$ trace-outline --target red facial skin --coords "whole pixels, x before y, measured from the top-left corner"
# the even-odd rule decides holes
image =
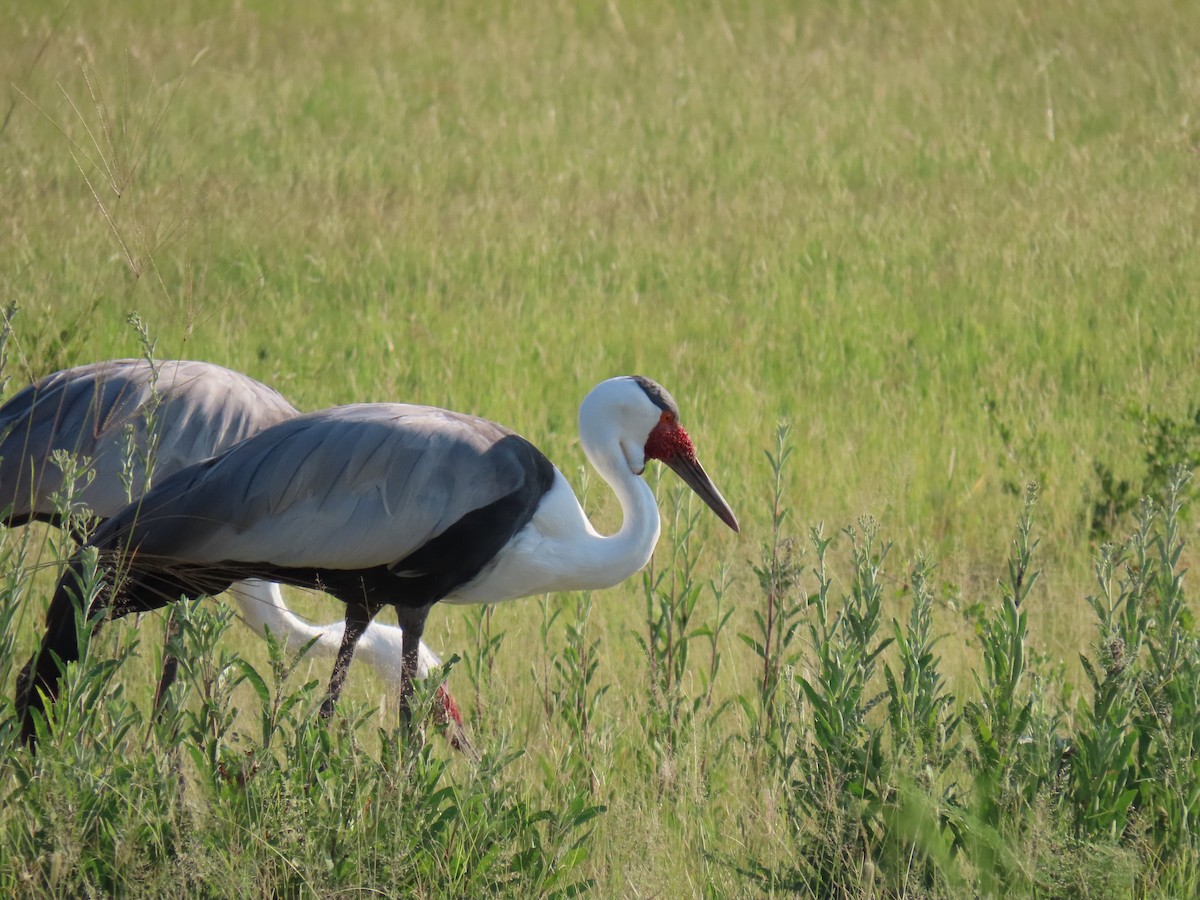
[[[439,686],[437,690],[437,696],[441,706],[441,711],[435,711],[436,716],[441,722],[453,721],[462,727],[463,720],[459,709],[454,699],[447,689],[443,686]]]
[[[646,459],[664,460],[680,456],[695,459],[695,451],[690,438],[672,414],[664,411],[659,422],[650,433],[644,449]]]
[[[437,688],[437,701],[433,708],[433,718],[438,727],[444,731],[449,742],[453,748],[473,758],[477,758],[463,727],[463,721],[459,708],[449,691],[442,685]]]
[[[658,459],[672,470],[735,532],[740,530],[736,517],[697,459],[692,443],[672,412],[664,411],[648,437],[644,449],[645,459]]]

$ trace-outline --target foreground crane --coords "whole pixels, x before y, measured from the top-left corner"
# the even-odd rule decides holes
[[[64,526],[73,514],[87,510],[102,520],[114,515],[149,484],[222,451],[268,427],[300,414],[274,390],[240,373],[204,362],[127,359],[91,364],[53,373],[20,391],[0,408],[0,521],[11,528],[36,520]],[[342,643],[343,623],[317,627],[304,621],[288,610],[278,584],[251,579],[232,585],[230,591],[246,624],[262,635],[269,629],[293,654],[312,642],[312,651],[334,656]],[[361,649],[368,664],[395,685],[400,683],[403,635],[395,626],[377,625],[366,632]],[[51,458],[58,449],[71,453],[83,466],[72,483]],[[441,712],[461,728],[461,717],[449,692],[440,687]],[[440,660],[423,644],[418,645],[420,676],[440,666]],[[459,732],[450,739],[466,743]]]
[[[648,564],[661,529],[655,496],[641,476],[649,459],[659,459],[678,474],[731,529],[739,531],[736,517],[699,462],[671,395],[651,379],[630,375],[603,381],[586,396],[579,410],[580,439],[586,456],[616,494],[624,515],[618,533],[604,537],[593,528],[565,478],[533,444],[491,421],[436,408],[399,404],[357,404],[299,416],[268,429],[212,459],[177,472],[100,526],[90,541],[116,576],[101,593],[113,615],[157,608],[182,596],[213,595],[240,579],[259,578],[323,589],[346,603],[346,625],[323,708],[327,714],[337,700],[359,638],[383,605],[393,606],[406,636],[420,638],[430,609],[436,602],[489,603],[552,591],[597,589],[615,585]],[[52,597],[42,649],[26,666],[25,689],[19,699],[26,735],[32,739],[32,712],[57,693],[58,663],[78,659],[73,607],[83,565],[77,555]],[[409,641],[403,655],[404,705],[418,666],[417,641]]]

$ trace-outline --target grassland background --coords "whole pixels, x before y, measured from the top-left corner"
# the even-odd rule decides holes
[[[502,421],[535,440],[577,485],[583,461],[574,430],[578,400],[601,377],[650,374],[675,393],[703,460],[743,521],[740,538],[702,521],[706,573],[728,562],[739,630],[760,598],[751,568],[769,531],[769,449],[779,420],[792,422],[795,454],[785,480],[795,533],[820,520],[835,528],[872,512],[901,560],[920,549],[937,556],[949,599],[986,599],[1002,567],[1019,501],[1004,485],[1042,482],[1038,527],[1045,575],[1031,603],[1035,644],[1071,665],[1086,641],[1090,546],[1086,518],[1096,459],[1134,479],[1144,470],[1138,412],[1184,417],[1196,400],[1200,200],[1200,18],[1187,2],[1018,3],[1014,2],[586,3],[5,3],[0,41],[0,301],[19,303],[11,387],[66,365],[140,352],[126,313],[141,313],[161,356],[213,360],[270,382],[304,410],[352,400],[403,400],[451,406]],[[671,895],[694,888],[685,838],[643,803],[617,763],[605,776],[612,805],[595,865],[612,894]],[[639,690],[640,587],[635,582],[598,595],[595,626],[604,643],[607,711],[629,730],[626,696]],[[527,652],[538,628],[532,600],[499,608],[496,622],[507,634],[498,669],[514,720],[536,750],[539,734]],[[466,639],[460,610],[431,616],[430,643],[451,653]],[[731,638],[721,690],[745,691],[752,660]],[[588,505],[603,528],[616,527],[616,505],[594,478]],[[943,648],[968,686],[972,648],[956,640]],[[337,605],[308,599],[305,610],[332,619]],[[943,630],[967,633],[947,605]]]

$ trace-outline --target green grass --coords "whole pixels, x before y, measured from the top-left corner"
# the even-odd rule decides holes
[[[698,725],[667,734],[668,756],[646,748],[650,676],[640,643],[648,606],[639,580],[594,596],[578,651],[599,638],[598,714],[584,733],[545,701],[580,598],[520,601],[495,610],[492,630],[505,633],[480,699],[482,743],[527,750],[498,776],[537,809],[561,810],[580,785],[609,811],[595,820],[584,869],[603,896],[754,895],[751,861],[779,872],[805,862],[785,787],[746,739],[745,712],[721,702],[754,694],[761,665],[741,640],[765,602],[754,569],[772,535],[770,462],[778,421],[790,421],[793,454],[781,478],[788,533],[803,545],[811,522],[832,533],[870,512],[890,541],[882,623],[909,617],[908,560],[922,550],[933,557],[939,664],[960,706],[974,698],[983,653],[974,631],[996,605],[1026,481],[1038,480],[1039,579],[1027,603],[1029,646],[1068,734],[1092,690],[1077,659],[1097,642],[1090,515],[1099,487],[1094,462],[1139,485],[1146,474],[1142,416],[1188,421],[1196,403],[1200,201],[1200,77],[1194,64],[1200,21],[1186,2],[1058,4],[897,2],[711,3],[346,4],[298,9],[276,4],[93,2],[48,7],[10,2],[0,34],[0,106],[10,113],[0,137],[0,300],[20,304],[7,372],[11,387],[62,366],[141,351],[126,313],[143,316],[162,356],[210,359],[269,381],[303,409],[359,400],[406,400],[452,406],[502,421],[534,439],[578,486],[583,459],[574,434],[577,403],[598,379],[644,372],[674,392],[703,460],[743,521],[739,538],[702,514],[690,536],[700,586],[729,566],[719,673]],[[1015,847],[1054,845],[1063,885],[1092,868],[1137,874],[1144,893],[1157,891],[1141,832],[1055,844],[1064,820],[1045,794],[1026,809]],[[145,622],[141,653],[119,675],[136,708],[151,694],[156,622]],[[429,639],[440,651],[471,654],[470,609],[433,614]],[[18,658],[31,648],[51,573],[40,571],[18,613]],[[202,824],[224,803],[191,791],[181,801],[206,866],[218,858]],[[587,504],[601,527],[614,528],[619,511],[594,477]],[[268,671],[262,645],[234,629],[221,643]],[[697,639],[682,685],[699,698],[708,652]],[[838,591],[853,582],[844,539],[830,550]],[[226,865],[247,881],[252,850],[231,847]],[[381,697],[364,673],[355,698],[369,710]],[[312,616],[334,618],[337,604],[298,597]],[[702,591],[694,616],[715,625],[714,596]],[[362,740],[379,760],[373,727],[393,724],[388,704]],[[22,809],[11,780],[3,786],[8,822]],[[450,762],[467,796],[474,781],[462,761]],[[975,886],[991,884],[968,864],[959,876]],[[464,666],[453,685],[474,706]],[[668,474],[658,492],[668,509],[674,487]]]

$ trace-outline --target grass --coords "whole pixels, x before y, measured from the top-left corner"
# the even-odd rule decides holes
[[[751,719],[765,663],[738,635],[754,636],[765,604],[760,546],[774,544],[776,496],[792,514],[780,527],[798,552],[818,521],[828,537],[869,512],[888,543],[879,626],[911,616],[911,558],[938,561],[929,579],[939,672],[960,713],[982,697],[983,633],[1021,639],[1045,706],[1044,737],[1078,736],[1101,693],[1078,660],[1100,644],[1092,508],[1104,494],[1096,463],[1139,488],[1148,476],[1144,423],[1158,416],[1185,427],[1195,412],[1200,77],[1192,64],[1200,26],[1183,2],[1062,4],[893,2],[712,3],[383,4],[363,1],[301,10],[262,4],[90,2],[46,8],[12,3],[0,41],[5,121],[0,137],[0,299],[21,305],[7,367],[11,387],[62,366],[141,351],[125,314],[138,311],[165,356],[210,359],[270,381],[302,409],[355,400],[408,399],[476,411],[529,435],[580,485],[574,411],[587,388],[613,373],[644,372],[673,390],[703,459],[744,523],[737,539],[705,515],[664,535],[655,573],[679,571],[678,537],[687,530],[697,596],[691,630],[720,623],[709,584],[726,566],[719,668],[710,697],[711,650],[703,633],[690,643],[675,705],[654,705],[651,621],[676,621],[691,600],[637,581],[593,596],[525,600],[496,609],[490,634],[504,634],[479,682],[476,728],[493,751],[526,750],[495,776],[533,809],[567,817],[576,788],[609,811],[593,820],[580,871],[603,896],[788,894],[787,870],[813,890],[811,843],[838,805],[789,806],[789,783],[821,784],[746,740],[772,731]],[[886,779],[885,830],[920,845],[941,875],[922,891],[998,890],[1005,857],[1053,859],[1059,881],[1004,881],[1003,888],[1043,895],[1165,894],[1195,878],[1195,860],[1164,882],[1143,819],[1101,837],[1066,816],[1053,786],[1034,785],[1018,811],[977,795],[964,802],[952,853],[913,824],[929,820],[930,785]],[[186,854],[158,869],[163,885],[196,858],[252,885],[253,848],[215,849],[225,802],[196,789],[192,777],[176,808]],[[994,620],[1026,482],[1037,479],[1037,582],[1016,619]],[[339,744],[340,772],[377,764],[394,716],[375,684],[359,674],[363,757]],[[117,678],[137,715],[152,693],[153,621]],[[471,609],[431,616],[431,644],[465,657],[474,652]],[[39,568],[15,613],[16,657],[30,649],[50,575]],[[843,536],[829,549],[832,599],[840,601],[859,571]],[[904,684],[899,646],[885,648],[865,687],[868,698],[887,689],[884,665]],[[234,628],[219,644],[269,673],[266,650]],[[789,710],[781,665],[778,728],[809,729],[811,697]],[[616,506],[594,478],[587,505],[602,528],[616,527]],[[791,456],[776,488],[771,462],[779,421],[791,423]],[[346,812],[335,804],[311,815],[296,794],[286,814],[314,827]],[[889,726],[884,703],[867,710],[848,747]],[[794,678],[817,679],[816,649],[797,637]],[[477,777],[453,759],[444,775],[483,804]],[[953,767],[937,777],[967,797],[980,771]],[[833,857],[867,891],[864,852]],[[870,861],[883,891],[899,866],[888,850]],[[816,590],[811,546],[801,561],[800,598]],[[26,808],[6,780],[5,827]],[[321,599],[296,598],[319,619],[339,612]],[[374,860],[365,869],[383,890],[395,871]],[[325,674],[304,663],[285,693]],[[136,633],[115,627],[103,640],[124,647]],[[238,704],[248,716],[259,696],[245,683]],[[453,677],[460,694],[475,686],[464,664]],[[1118,536],[1137,528],[1127,507],[1113,529]],[[665,510],[674,502],[669,475],[658,487]],[[366,855],[370,830],[352,832]]]

